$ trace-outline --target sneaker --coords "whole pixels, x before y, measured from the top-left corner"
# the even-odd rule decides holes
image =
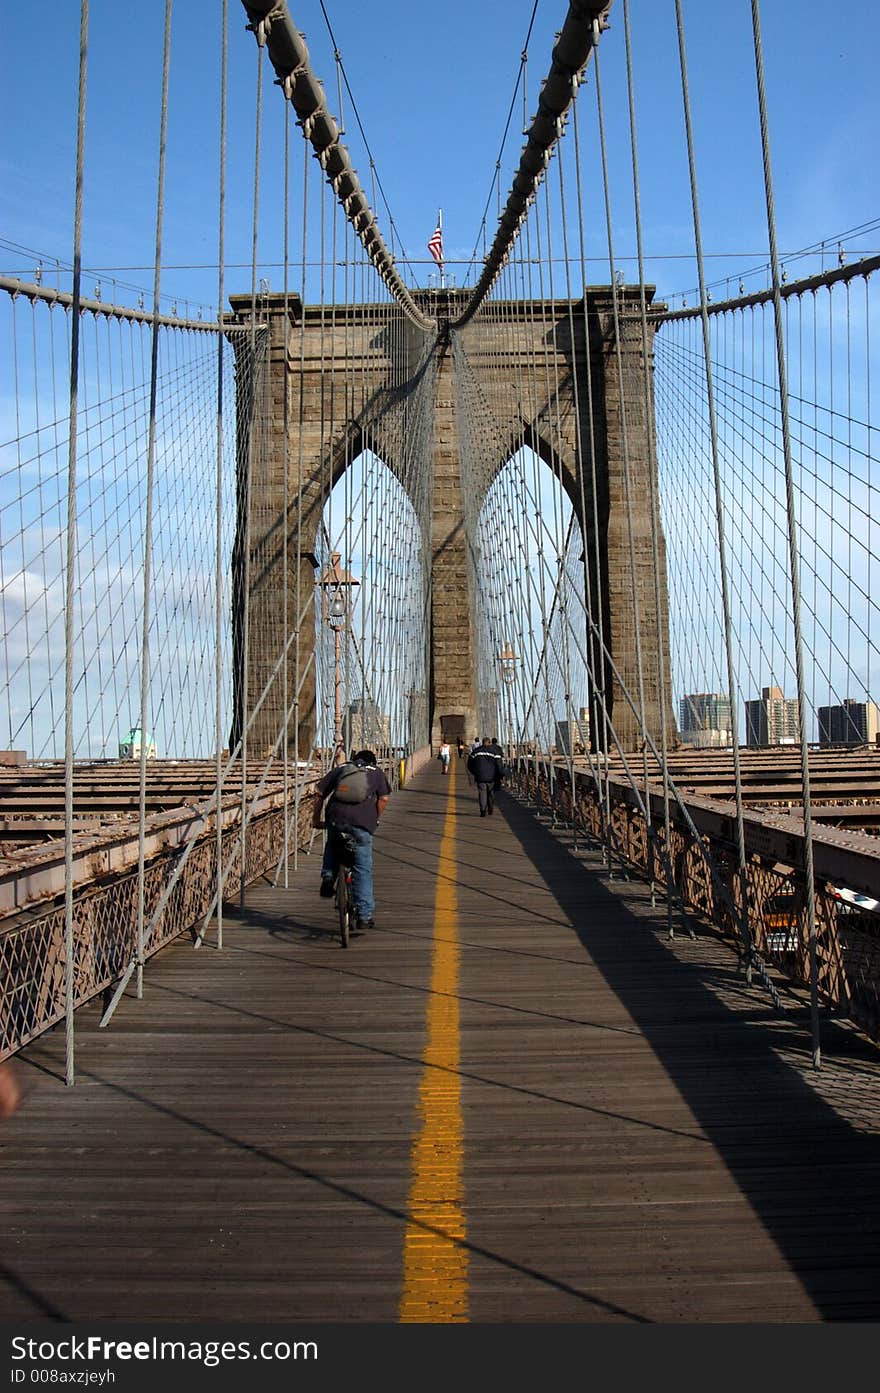
[[[333,898],[335,891],[335,878],[328,876],[322,876],[321,880],[319,893],[322,898]]]
[[[356,934],[363,935],[370,931],[375,929],[375,923],[373,918],[365,919],[358,918],[354,930]]]

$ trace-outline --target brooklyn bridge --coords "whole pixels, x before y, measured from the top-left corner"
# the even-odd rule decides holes
[[[539,51],[534,10],[505,19],[482,63],[521,53],[498,161],[473,197],[473,254],[457,257],[430,186],[424,258],[400,236],[360,117],[370,109],[321,3],[333,72],[320,73],[293,2],[225,0],[208,19],[168,0],[147,23],[83,0],[79,25],[46,38],[67,74],[70,226],[49,255],[25,226],[0,241],[2,699],[0,749],[0,1074],[5,1081],[0,1319],[465,1323],[807,1323],[880,1320],[880,795],[877,276],[876,219],[789,252],[777,229],[794,225],[773,171],[801,157],[773,139],[781,59],[755,0],[739,7],[734,83],[749,92],[752,128],[711,147],[703,79],[688,69],[696,6],[670,2],[665,100],[674,104],[692,285],[660,284],[645,209],[655,92],[644,0],[556,0],[550,42]],[[375,923],[342,946],[333,902],[321,897],[317,782],[355,750],[372,749],[392,791],[374,838]],[[719,274],[704,235],[703,180],[740,139],[750,150],[763,223],[761,255]],[[128,101],[152,112],[155,161],[125,149],[115,176],[95,156]],[[481,819],[468,749],[486,736],[502,750],[504,775],[492,816]],[[149,275],[98,259],[101,220],[149,246]],[[186,269],[167,252],[182,224],[210,250]],[[21,150],[39,113],[35,82],[15,100]],[[465,94],[454,131],[462,172],[470,159]],[[406,179],[431,184],[423,161]]]

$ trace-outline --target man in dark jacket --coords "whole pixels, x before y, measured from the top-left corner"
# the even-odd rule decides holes
[[[494,808],[494,794],[505,773],[501,748],[486,735],[481,745],[474,750],[468,760],[468,769],[476,781],[481,817],[492,815]]]
[[[375,754],[367,749],[355,754],[351,763],[333,769],[318,782],[316,789],[313,820],[316,828],[326,824],[328,831],[321,873],[321,896],[332,897],[339,868],[338,843],[332,832],[335,827],[342,827],[356,845],[352,867],[352,893],[357,919],[356,931],[363,933],[374,927],[374,903],[372,845],[378,821],[387,804],[391,789],[383,771],[377,767]],[[358,802],[343,799],[341,784],[347,780],[354,783],[354,777],[359,777],[364,786],[364,797]],[[322,818],[322,809],[326,798],[327,804]]]

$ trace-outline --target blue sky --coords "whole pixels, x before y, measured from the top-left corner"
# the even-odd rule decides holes
[[[449,270],[461,280],[480,231],[534,0],[449,0],[442,10],[392,0],[380,5],[324,0],[404,255],[414,260],[412,279],[425,284],[431,267],[425,245],[442,205]],[[874,219],[878,211],[873,155],[880,135],[875,64],[880,38],[880,9],[868,0],[858,0],[832,21],[818,0],[763,0],[763,24],[780,247],[793,251]],[[91,0],[84,252],[88,267],[144,268],[152,262],[163,0],[134,5]],[[71,247],[79,4],[61,0],[36,38],[28,7],[6,7],[2,89],[3,153],[0,270],[30,276],[33,250],[69,263]],[[736,276],[767,258],[749,0],[685,0],[684,7],[704,233],[710,281]],[[174,0],[164,261],[163,287],[172,297],[212,305],[217,273],[193,269],[215,264],[220,1]],[[673,0],[631,0],[645,238],[649,276],[666,297],[696,284]],[[255,47],[238,0],[229,0],[228,291],[250,286]],[[601,50],[603,93],[608,124],[616,253],[625,269],[635,251],[626,110],[622,0],[616,0]],[[261,273],[281,289],[280,257],[282,102],[278,89],[266,83],[260,250]],[[333,49],[319,0],[295,0],[290,7],[335,112],[339,106]],[[530,120],[566,0],[539,0],[528,50],[526,104]],[[590,279],[607,281],[604,223],[596,185],[590,192]],[[522,142],[521,91],[501,162],[505,198]],[[368,185],[369,165],[346,94],[342,109],[353,162]],[[297,246],[301,142],[293,126],[292,242]],[[581,133],[594,169],[594,93],[584,90]],[[121,269],[99,274],[104,295],[111,279],[150,289],[149,271]],[[880,235],[875,231],[847,241],[848,254],[877,249]],[[380,198],[376,208],[387,242],[392,241],[388,211]],[[131,302],[136,292],[116,286],[111,298]]]
[[[375,206],[387,243],[394,237],[414,284],[426,284],[434,267],[425,248],[442,205],[448,270],[462,283],[487,201],[491,236],[498,201],[491,185],[530,22],[525,107],[530,121],[567,0],[448,1],[442,12],[397,0],[371,7],[348,0],[324,0],[383,190]],[[864,224],[870,230],[845,242],[849,257],[880,248],[875,156],[880,134],[875,67],[880,37],[880,6],[856,0],[832,24],[817,0],[762,0],[764,39],[780,247],[788,253],[827,239],[826,265],[836,263],[838,234]],[[84,294],[128,305],[151,297],[164,0],[91,0],[84,221]],[[76,0],[55,0],[36,37],[32,11],[6,5],[0,72],[0,120],[6,138],[0,150],[0,270],[30,280],[40,256],[46,281],[68,285],[72,243],[75,126],[80,7]],[[748,289],[766,285],[767,238],[757,116],[749,0],[683,0],[708,278],[717,287],[756,267]],[[218,120],[221,0],[174,0],[163,275],[164,306],[213,318],[216,307]],[[647,272],[662,298],[694,294],[693,234],[681,102],[674,0],[631,0]],[[229,0],[229,108],[226,294],[250,289],[256,47],[239,0]],[[616,259],[632,279],[635,266],[622,0],[616,0],[600,52],[607,125]],[[266,73],[258,274],[281,290],[283,102]],[[579,98],[590,280],[608,282],[604,219],[596,156],[593,76]],[[319,0],[293,0],[290,11],[307,38],[315,71],[324,81],[331,110],[339,112],[333,46]],[[291,259],[298,257],[304,145],[291,125]],[[506,197],[522,144],[523,97],[520,88],[501,164],[502,198]],[[341,108],[353,162],[369,188],[369,165],[347,93]],[[816,257],[790,263],[790,278],[819,269]],[[310,207],[314,215],[318,168],[310,158]],[[0,416],[12,418],[12,403],[0,398]],[[300,271],[292,267],[291,288],[299,288]]]

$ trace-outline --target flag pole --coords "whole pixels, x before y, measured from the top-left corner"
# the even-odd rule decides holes
[[[444,264],[442,246],[442,209],[438,209],[438,228],[441,234],[441,249],[440,272],[440,290],[445,289]]]

